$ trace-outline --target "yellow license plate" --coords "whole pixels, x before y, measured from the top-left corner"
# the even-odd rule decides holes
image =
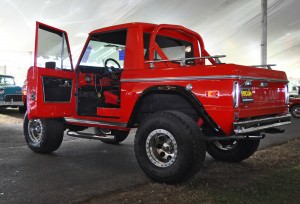
[[[241,92],[241,96],[244,97],[252,97],[252,90],[242,90]]]

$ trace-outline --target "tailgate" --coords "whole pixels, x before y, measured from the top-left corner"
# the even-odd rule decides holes
[[[288,113],[288,93],[287,84],[288,82],[285,73],[280,71],[271,70],[256,68],[245,68],[239,70],[243,73],[240,73],[241,77],[238,82],[239,96],[240,96],[238,110],[239,114],[239,118],[250,118],[262,116],[275,115]],[[251,76],[248,75],[250,72]]]
[[[278,82],[263,80],[245,80],[240,82],[240,100],[239,113],[240,111],[239,118],[245,118],[266,115],[278,114],[287,112],[287,86],[285,82]]]

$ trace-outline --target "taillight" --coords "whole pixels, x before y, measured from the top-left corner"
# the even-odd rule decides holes
[[[289,102],[289,97],[288,88],[288,84],[286,84],[285,87],[284,91],[285,93],[285,104],[287,105]]]
[[[0,89],[0,94],[4,94],[5,93],[4,89]]]
[[[22,95],[27,95],[27,79],[26,81],[25,79],[24,84],[22,88]]]
[[[240,91],[240,87],[238,82],[236,80],[233,85],[233,94],[232,92],[233,98],[233,106],[234,108],[238,108],[239,104]]]

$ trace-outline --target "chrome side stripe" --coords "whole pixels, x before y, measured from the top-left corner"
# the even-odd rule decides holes
[[[64,118],[67,122],[71,123],[75,123],[88,124],[97,125],[112,126],[127,127],[127,123],[113,122],[96,121],[92,120],[88,120],[80,119],[66,117]]]
[[[217,75],[213,76],[196,76],[176,77],[166,77],[146,78],[139,78],[125,79],[121,79],[121,82],[150,82],[169,81],[182,81],[201,80],[210,80],[229,79],[233,79],[252,80],[258,80],[272,82],[288,82],[288,80],[285,80],[273,78],[255,77],[250,76],[230,75]]]

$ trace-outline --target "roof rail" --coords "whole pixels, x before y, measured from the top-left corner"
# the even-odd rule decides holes
[[[269,69],[272,69],[272,66],[276,66],[276,64],[264,64],[262,65],[250,65],[253,67],[265,67]]]
[[[186,65],[186,61],[188,60],[201,59],[209,59],[213,58],[216,62],[216,64],[220,64],[222,63],[219,58],[222,58],[227,56],[225,55],[215,55],[213,56],[204,56],[200,57],[184,58],[173,59],[163,60],[153,60],[145,61],[145,63],[150,63],[150,67],[153,68],[154,68],[154,63],[163,62],[180,62],[181,67]]]

